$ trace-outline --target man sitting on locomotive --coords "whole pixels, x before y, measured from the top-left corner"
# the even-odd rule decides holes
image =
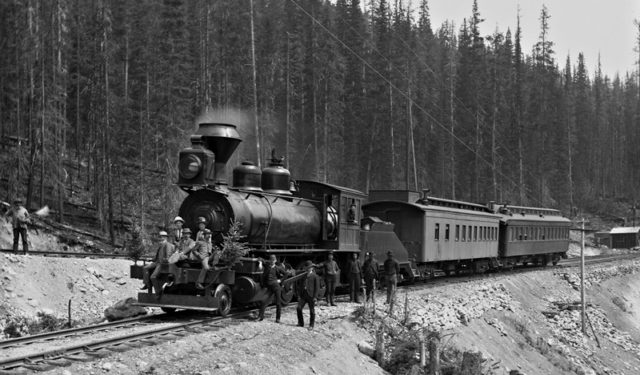
[[[191,238],[191,230],[187,228],[182,229],[181,239],[177,247],[177,255],[172,255],[169,260],[170,283],[167,285],[170,286],[182,283],[181,276],[181,272],[179,272],[178,267],[188,266],[190,261],[197,261],[196,255],[192,251],[197,243]]]
[[[203,217],[198,217],[197,221],[198,229],[198,230],[196,234],[196,242],[200,241],[204,239],[204,232],[206,228],[206,219]]]
[[[161,265],[168,262],[169,254],[173,253],[174,247],[172,244],[167,241],[168,234],[164,231],[160,231],[158,234],[159,238],[158,244],[155,256],[152,262],[143,267],[143,276],[144,286],[140,289],[151,289],[152,283],[156,293],[159,297],[162,293],[162,289],[157,279],[160,273]],[[154,270],[150,277],[150,274],[152,269]]]
[[[207,272],[211,267],[210,264],[210,259],[212,259],[212,264],[216,264],[219,259],[219,254],[216,260],[216,257],[212,258],[212,255],[211,232],[209,229],[205,229],[201,231],[203,238],[197,241],[195,246],[192,251],[197,257],[201,262],[202,268],[196,283],[196,289],[203,289],[205,288],[203,284],[205,280]]]
[[[178,216],[174,219],[174,223],[171,236],[171,242],[175,244],[173,245],[177,245],[181,242],[183,231],[184,220],[179,216]]]
[[[275,295],[276,309],[276,323],[280,323],[281,311],[281,289],[280,284],[282,279],[287,273],[283,265],[277,265],[277,259],[275,255],[271,253],[269,260],[269,264],[264,269],[261,281],[261,285],[268,290],[267,296],[261,301],[260,312],[259,311],[258,321],[262,321],[264,318],[264,314],[268,303],[271,299],[272,295]]]

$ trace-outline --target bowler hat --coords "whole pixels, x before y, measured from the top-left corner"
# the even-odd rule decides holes
[[[309,269],[309,268],[313,267],[313,262],[311,260],[307,260],[304,265],[305,269]]]
[[[161,231],[157,234],[160,236],[166,236],[164,237],[168,236],[167,232],[165,231]]]
[[[192,233],[190,229],[191,228],[183,228],[182,231],[183,234],[190,234]]]
[[[198,217],[197,222],[200,223],[205,223],[207,222],[205,218],[203,217]]]
[[[210,234],[212,233],[210,229],[206,228],[203,230],[203,232],[205,235]]]
[[[393,255],[392,251],[388,251],[387,254],[388,255]]]

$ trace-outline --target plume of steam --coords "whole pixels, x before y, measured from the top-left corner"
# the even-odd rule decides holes
[[[35,216],[41,217],[45,217],[49,215],[50,211],[49,207],[46,204],[45,206],[41,208],[34,213]]]

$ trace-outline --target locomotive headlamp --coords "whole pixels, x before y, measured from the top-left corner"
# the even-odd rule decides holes
[[[202,167],[202,161],[198,156],[194,155],[188,155],[180,160],[179,172],[181,177],[185,179],[192,179],[198,175]]]

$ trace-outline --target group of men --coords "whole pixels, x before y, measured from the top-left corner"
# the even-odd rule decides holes
[[[348,276],[350,295],[350,302],[360,303],[360,298],[361,280],[365,281],[365,301],[369,302],[375,288],[374,281],[379,279],[379,266],[375,259],[373,252],[367,252],[365,261],[360,265],[358,253],[354,253],[348,263]],[[400,271],[399,263],[393,258],[393,254],[390,250],[387,254],[387,259],[384,263],[384,278],[387,290],[387,303],[389,303],[393,297],[397,286],[398,275]],[[327,288],[327,303],[332,306],[335,306],[334,301],[335,286],[337,273],[339,269],[336,262],[332,259],[334,254],[330,253],[327,260],[324,264],[325,283]]]
[[[219,262],[221,250],[213,246],[211,239],[212,232],[206,227],[206,218],[198,217],[198,230],[193,241],[191,229],[183,228],[184,220],[179,216],[174,219],[174,225],[169,234],[163,230],[158,233],[158,243],[153,261],[143,267],[143,278],[144,284],[141,289],[151,292],[152,286],[157,296],[161,296],[163,287],[158,279],[162,264],[169,264],[169,281],[167,286],[184,283],[179,267],[201,264],[202,267],[195,287],[203,290],[207,272]],[[313,329],[315,321],[315,305],[320,296],[320,277],[314,269],[320,269],[324,278],[326,289],[326,301],[329,306],[335,306],[335,291],[341,269],[334,259],[334,254],[330,251],[326,261],[319,265],[314,265],[311,260],[307,260],[301,269],[297,271],[300,276],[295,286],[298,299],[297,314],[299,326],[305,326],[302,311],[307,304],[310,311],[309,329]],[[379,279],[379,267],[372,252],[367,252],[365,262],[360,264],[358,254],[354,253],[347,266],[351,302],[360,303],[361,279],[364,279],[366,292],[365,300],[370,301],[374,291],[374,280]],[[282,264],[278,264],[276,256],[272,254],[266,263],[260,282],[268,292],[261,304],[258,317],[259,322],[263,320],[267,304],[275,297],[276,313],[275,321],[279,323],[281,315],[281,283],[289,274]],[[395,292],[399,270],[398,262],[393,258],[392,253],[388,252],[388,258],[383,265],[387,290],[387,304],[391,301]]]
[[[326,294],[326,301],[328,306],[336,306],[334,298],[340,269],[334,258],[334,254],[330,251],[326,261],[319,265],[314,265],[311,260],[307,260],[298,274],[306,274],[296,282],[296,293],[298,297],[297,314],[298,326],[304,327],[303,310],[305,305],[309,305],[310,319],[309,329],[313,329],[315,321],[315,304],[320,297],[320,277],[315,273],[315,268],[321,269],[325,280]],[[359,303],[360,291],[360,279],[364,277],[366,293],[366,302],[372,298],[374,291],[374,280],[378,279],[378,263],[374,260],[374,253],[368,252],[362,266],[358,260],[358,254],[354,253],[348,264],[350,295],[350,301]],[[258,317],[259,322],[263,320],[266,307],[272,296],[275,296],[276,312],[276,323],[280,323],[281,311],[281,283],[287,272],[282,264],[278,264],[276,256],[272,254],[263,272],[261,282],[268,292],[267,297],[263,299]],[[387,305],[394,298],[398,277],[400,271],[399,264],[393,257],[393,253],[389,251],[387,255],[387,259],[384,263],[384,271],[387,290]]]
[[[162,293],[162,285],[158,279],[161,269],[160,265],[168,263],[170,276],[167,286],[183,283],[182,274],[178,268],[194,264],[203,266],[196,282],[196,288],[203,289],[207,271],[217,264],[220,258],[221,252],[218,248],[214,248],[211,239],[212,232],[206,226],[206,220],[203,216],[198,218],[198,228],[195,241],[191,238],[192,232],[190,228],[183,228],[184,220],[178,215],[174,220],[174,227],[170,230],[171,236],[164,230],[158,231],[158,242],[154,258],[143,267],[143,283],[142,290],[150,290],[152,286],[159,298]]]

